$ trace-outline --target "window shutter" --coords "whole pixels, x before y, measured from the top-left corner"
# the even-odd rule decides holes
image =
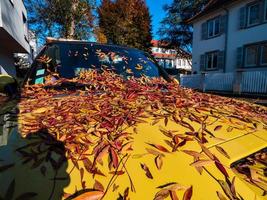
[[[242,7],[240,10],[240,23],[239,27],[240,29],[244,29],[246,26],[246,20],[247,22],[246,17],[247,17],[246,14],[246,7]]]
[[[200,56],[200,71],[205,71],[205,59],[206,61],[205,57],[206,58],[205,54],[204,54]]]
[[[221,34],[225,33],[227,29],[227,24],[228,26],[227,21],[227,15],[224,15],[220,17],[220,34]]]
[[[202,31],[201,29],[202,36],[202,40],[206,40],[207,39],[208,31],[207,22],[206,22],[202,24]]]
[[[218,54],[218,69],[224,69],[225,67],[225,51],[219,51]]]
[[[243,50],[244,52],[243,47],[239,47],[238,49],[237,47],[237,64],[236,62],[237,68],[242,68],[243,66]]]

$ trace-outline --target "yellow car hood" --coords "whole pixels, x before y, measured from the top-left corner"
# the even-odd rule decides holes
[[[83,90],[73,91],[59,90],[43,88],[47,85],[29,86],[24,90],[19,106],[18,123],[18,129],[12,129],[7,143],[0,152],[0,159],[4,158],[0,178],[2,198],[9,197],[11,191],[15,191],[12,197],[30,196],[34,199],[108,199],[193,199],[200,200],[213,199],[264,199],[265,188],[260,188],[247,183],[244,177],[240,177],[230,168],[233,163],[249,155],[266,148],[267,134],[266,120],[267,112],[265,108],[236,100],[204,94],[181,88],[177,84],[167,83],[161,79],[149,80],[142,78],[138,80],[131,79],[126,81],[115,75],[107,72],[100,75],[95,72],[89,72],[73,82],[86,83],[90,80],[90,85]],[[5,184],[2,180],[7,180]]]

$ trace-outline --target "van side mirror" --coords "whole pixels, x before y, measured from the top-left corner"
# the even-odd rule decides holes
[[[16,94],[18,90],[18,84],[16,80],[12,77],[8,75],[0,75],[0,93],[3,93],[9,95],[7,96],[12,96]]]

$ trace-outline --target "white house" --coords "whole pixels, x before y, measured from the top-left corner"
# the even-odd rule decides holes
[[[15,53],[30,53],[30,47],[28,39],[27,13],[24,5],[22,0],[0,0],[0,74],[9,74],[15,77],[16,71],[14,64],[13,55]]]
[[[162,44],[157,40],[152,40],[151,42],[152,46],[151,48],[152,54],[161,66],[168,69],[183,69],[187,71],[191,71],[191,59],[188,59],[182,58],[177,55],[177,51],[173,49],[168,49],[163,47],[165,46]],[[187,53],[183,51],[185,54],[189,54]]]
[[[267,0],[211,0],[204,9],[190,20],[193,25],[193,37],[192,70],[195,75],[190,77],[184,77],[183,84],[190,86],[190,78],[196,82],[191,86],[199,89],[210,90],[235,91],[239,93],[260,93],[267,94]],[[198,78],[201,89],[196,84]]]

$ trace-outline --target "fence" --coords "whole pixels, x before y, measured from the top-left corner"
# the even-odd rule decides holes
[[[255,71],[251,72],[244,72],[220,73],[216,73],[189,75],[180,75],[180,82],[182,86],[203,91],[210,91],[227,92],[231,92],[239,94],[245,93],[258,94],[262,94],[267,95],[267,71]]]

